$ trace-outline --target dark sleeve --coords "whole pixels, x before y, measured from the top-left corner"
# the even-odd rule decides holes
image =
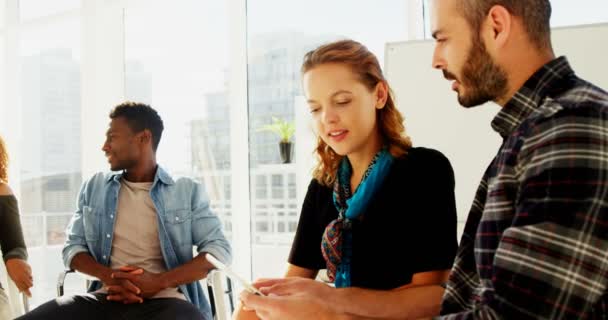
[[[292,265],[313,270],[325,269],[326,265],[321,252],[321,243],[322,235],[327,224],[323,220],[321,207],[326,204],[320,202],[326,200],[319,196],[323,188],[314,178],[309,185],[308,190],[303,203],[298,225],[292,246],[288,261]]]
[[[0,245],[4,262],[12,258],[27,259],[27,253],[22,231],[18,210],[17,202],[14,196],[2,196],[0,199]]]
[[[415,246],[416,265],[412,270],[413,274],[422,272],[451,269],[457,251],[457,217],[454,190],[455,184],[453,170],[449,161],[442,153],[429,149],[424,150],[414,162],[419,169],[420,192],[419,196],[420,202],[415,217],[419,232],[416,237],[419,241],[419,245]]]

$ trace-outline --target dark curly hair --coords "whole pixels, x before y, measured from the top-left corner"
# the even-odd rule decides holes
[[[157,150],[164,128],[163,122],[157,111],[152,108],[148,105],[141,103],[127,101],[116,106],[109,115],[111,119],[122,117],[126,120],[130,128],[133,132],[138,133],[146,129],[150,131],[152,135],[153,149],[155,151]]]

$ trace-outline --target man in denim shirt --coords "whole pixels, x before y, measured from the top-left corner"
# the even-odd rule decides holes
[[[83,184],[78,201],[78,208],[68,227],[68,237],[62,253],[65,266],[100,279],[92,284],[88,294],[60,298],[46,303],[21,318],[24,319],[46,319],[53,318],[78,319],[82,318],[93,319],[211,319],[210,309],[198,280],[205,278],[212,266],[204,257],[208,253],[228,264],[231,258],[231,249],[221,230],[221,221],[210,211],[208,198],[202,185],[188,178],[173,178],[156,163],[156,152],[163,129],[163,123],[156,111],[147,105],[127,102],[116,107],[110,114],[111,122],[103,148],[113,173],[98,173]],[[193,246],[197,246],[198,256],[193,256]]]

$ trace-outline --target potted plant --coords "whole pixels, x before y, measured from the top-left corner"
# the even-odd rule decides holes
[[[293,150],[293,142],[290,140],[295,132],[295,124],[292,122],[285,121],[277,117],[272,117],[273,123],[266,125],[262,126],[258,131],[267,131],[272,132],[278,135],[280,139],[279,145],[280,149],[280,155],[283,163],[290,163],[291,161]]]

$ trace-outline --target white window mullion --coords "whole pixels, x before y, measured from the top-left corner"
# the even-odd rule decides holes
[[[109,120],[108,115],[112,107],[123,101],[125,96],[124,43],[124,6],[121,0],[102,1],[90,0],[82,0],[82,15],[81,19],[82,35],[81,91],[82,113],[82,173],[85,180],[95,172],[109,169],[101,150]]]
[[[247,41],[246,0],[230,0],[229,6],[230,66],[229,90],[230,94],[230,140],[232,192],[231,205],[233,223],[232,230],[233,241],[232,242],[234,254],[233,269],[246,278],[251,278],[252,273],[251,258],[251,231],[250,192],[248,123],[247,62]]]
[[[405,39],[409,41],[414,40],[420,40],[424,39],[424,29],[425,25],[424,16],[424,0],[409,0],[407,8],[407,39]]]

